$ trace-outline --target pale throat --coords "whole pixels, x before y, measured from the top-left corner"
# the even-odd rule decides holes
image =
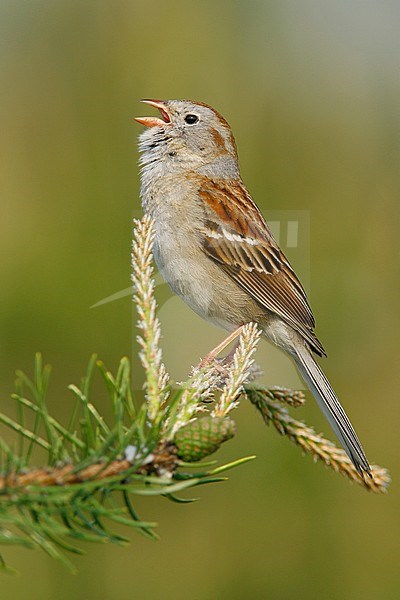
[[[198,156],[180,151],[172,156],[168,148],[160,139],[157,145],[158,136],[150,137],[149,132],[145,132],[140,138],[141,192],[141,197],[144,210],[152,214],[157,213],[161,208],[160,204],[166,205],[175,203],[178,197],[181,201],[186,194],[195,192],[196,180],[206,178],[213,180],[234,180],[240,178],[238,163],[237,157],[226,151],[216,154],[211,150],[209,155]]]

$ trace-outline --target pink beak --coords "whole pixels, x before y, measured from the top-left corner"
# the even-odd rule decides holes
[[[144,99],[140,101],[156,108],[160,111],[162,119],[155,117],[135,117],[134,119],[139,123],[147,127],[164,126],[171,123],[171,119],[170,114],[166,105],[164,101],[152,99]]]

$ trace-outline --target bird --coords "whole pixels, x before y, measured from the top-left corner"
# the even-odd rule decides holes
[[[141,200],[144,212],[153,219],[155,233],[153,251],[155,261],[165,281],[199,316],[229,332],[228,341],[232,340],[243,325],[250,322],[258,323],[264,336],[292,358],[305,382],[360,476],[373,476],[361,443],[337,396],[314,356],[325,357],[326,353],[314,331],[315,321],[304,289],[288,260],[275,239],[263,216],[242,180],[239,169],[237,146],[230,126],[223,116],[208,104],[189,100],[169,100],[145,99],[141,101],[158,110],[159,116],[135,117],[136,121],[145,127],[139,138],[141,177]]]

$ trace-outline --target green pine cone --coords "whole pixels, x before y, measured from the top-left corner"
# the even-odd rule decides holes
[[[190,423],[178,430],[174,439],[174,443],[177,449],[177,453],[178,457],[187,462],[193,462],[198,461],[216,451],[221,445],[221,444],[234,436],[236,430],[234,421],[229,418],[207,416]]]

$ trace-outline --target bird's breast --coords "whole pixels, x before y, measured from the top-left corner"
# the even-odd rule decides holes
[[[236,286],[232,281],[203,251],[203,235],[205,214],[204,205],[198,195],[198,184],[193,178],[171,178],[167,176],[155,178],[142,186],[142,198],[144,210],[155,220],[155,238],[153,252],[160,273],[175,293],[181,297],[198,315],[226,329],[230,330],[251,319],[248,315],[249,297]]]

